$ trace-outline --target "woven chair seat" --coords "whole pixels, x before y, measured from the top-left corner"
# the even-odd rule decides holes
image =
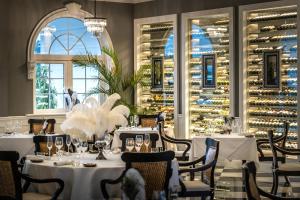
[[[52,197],[50,195],[35,193],[27,192],[29,193],[23,193],[23,200],[50,200]]]
[[[198,192],[201,191],[210,191],[210,186],[200,181],[182,181],[184,184],[186,188],[187,192],[198,191]]]
[[[279,167],[277,169],[277,170],[282,171],[300,171],[300,163],[286,163],[279,165]]]

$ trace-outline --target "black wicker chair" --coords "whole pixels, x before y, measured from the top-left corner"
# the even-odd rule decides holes
[[[41,132],[45,134],[46,133],[54,133],[56,120],[54,119],[46,119],[48,120],[42,119],[29,119],[28,121],[29,127],[30,125],[29,133],[38,134]],[[47,124],[46,127],[42,128],[46,120]]]
[[[171,165],[173,160],[175,156],[174,152],[170,151],[164,151],[166,152],[150,153],[134,153],[126,152],[121,156],[122,160],[126,163],[126,168],[122,174],[118,179],[114,180],[105,179],[100,182],[102,194],[105,199],[110,199],[109,195],[106,189],[106,184],[116,184],[121,182],[127,170],[131,168],[137,169],[141,175],[144,179],[145,183],[146,199],[151,199],[153,191],[164,191],[168,194],[169,179],[171,178],[172,174],[172,170]]]
[[[269,145],[269,139],[267,138],[263,139],[257,139],[257,147],[259,159],[259,161],[272,161],[273,159],[273,154],[271,149],[264,149],[263,146],[265,145]],[[275,138],[274,137],[274,142],[283,148],[285,147],[285,145],[289,129],[289,124],[290,123],[286,122],[284,124],[284,132],[279,136]],[[286,161],[286,156],[280,153],[279,152],[277,156],[277,160],[283,163],[287,162]]]
[[[249,200],[261,200],[261,196],[266,197],[270,199],[279,200],[295,200],[300,198],[281,197],[271,194],[266,192],[259,188],[256,182],[256,167],[254,162],[252,160],[251,162],[247,162],[243,167],[243,174],[246,192]]]
[[[188,153],[191,147],[192,141],[188,139],[179,139],[171,137],[166,134],[165,135],[164,126],[163,122],[159,122],[158,125],[159,132],[162,143],[163,150],[168,150],[167,147],[167,143],[169,143],[177,145],[177,144],[186,146],[187,147],[183,150],[185,151],[176,151],[175,153],[175,157],[180,161],[186,161],[190,158],[189,157]]]
[[[295,155],[299,156],[300,154],[300,149],[289,149],[283,148],[277,145],[274,141],[273,135],[273,131],[271,129],[268,133],[269,141],[273,155],[273,165],[272,163],[273,171],[273,184],[272,188],[271,193],[276,195],[278,188],[279,176],[285,176],[283,177],[293,176],[300,176],[300,164],[299,162],[289,163],[283,163],[279,165],[277,158],[277,153],[280,152],[281,154],[288,155]]]
[[[19,200],[32,200],[47,199],[56,200],[63,190],[64,188],[64,182],[60,179],[34,179],[30,177],[19,172],[17,162],[19,158],[18,152],[12,151],[0,151],[0,199],[6,200],[10,199]],[[38,193],[26,192],[31,183],[45,184],[48,183],[57,183],[58,185],[57,189],[52,196]],[[24,179],[25,181],[23,189],[21,183],[21,179]]]
[[[156,127],[158,122],[160,121],[160,114],[155,114],[153,115],[138,115],[139,119],[139,125],[143,127]]]
[[[206,142],[206,154],[202,157],[196,160],[189,162],[179,163],[179,167],[187,167],[184,169],[180,169],[179,174],[190,173],[190,180],[185,180],[181,181],[181,185],[182,189],[178,196],[183,197],[200,197],[203,199],[210,195],[210,199],[214,199],[214,190],[215,186],[214,177],[214,172],[218,157],[219,151],[219,141],[207,137]],[[194,180],[194,173],[201,172],[201,180]],[[202,165],[197,166],[198,163],[202,163]]]

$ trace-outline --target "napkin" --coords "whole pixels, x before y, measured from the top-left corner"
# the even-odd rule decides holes
[[[39,158],[35,155],[26,155],[26,160],[31,160]]]
[[[53,164],[56,166],[72,165],[73,165],[73,161],[69,160],[65,160],[67,161],[55,161]]]

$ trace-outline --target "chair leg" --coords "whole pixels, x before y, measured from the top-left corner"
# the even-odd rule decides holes
[[[278,175],[275,173],[273,173],[273,183],[271,193],[275,195],[277,194],[278,186]]]
[[[291,186],[290,180],[289,180],[288,176],[284,176],[285,180],[286,181],[284,185],[287,186]]]

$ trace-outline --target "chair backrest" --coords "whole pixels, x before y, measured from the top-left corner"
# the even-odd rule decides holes
[[[273,130],[269,130],[268,133],[268,137],[270,146],[272,151],[273,157],[273,165],[272,165],[275,169],[278,168],[278,163],[277,152],[274,146],[275,145],[277,144],[274,141]]]
[[[243,174],[245,187],[248,199],[251,200],[259,200],[261,199],[259,191],[257,186],[256,179],[256,167],[254,162],[252,160],[251,162],[247,162],[243,167]]]
[[[289,122],[286,122],[285,120],[284,125],[284,131],[281,136],[280,136],[275,139],[277,144],[281,147],[284,148],[285,148],[285,145],[288,134],[289,128]]]
[[[64,134],[60,135],[47,135],[49,136],[43,135],[37,135],[33,137],[33,141],[35,145],[35,153],[39,152],[43,152],[47,154],[49,153],[47,146],[47,143],[48,137],[52,137],[53,145],[51,151],[51,155],[56,153],[55,140],[57,137],[61,137],[63,138],[63,142],[64,146],[63,146],[62,150],[66,150],[66,138],[71,136]]]
[[[121,133],[119,137],[122,142],[121,151],[126,151],[126,139],[131,138],[135,139],[137,135],[142,135],[144,140],[145,134],[146,133],[137,134],[139,133],[131,133],[127,132],[129,133]],[[152,148],[156,148],[156,142],[158,141],[159,137],[159,135],[155,133],[149,133],[150,137],[150,143],[149,147]]]
[[[213,188],[215,187],[214,176],[215,167],[217,163],[219,151],[219,141],[216,140],[211,138],[206,138],[206,142],[205,140],[206,146],[206,150],[204,164],[210,164],[211,162],[211,167],[203,171],[202,172],[202,179],[201,179],[204,183],[209,184],[211,188]]]
[[[54,119],[46,119],[48,120],[42,119],[30,119],[29,118],[28,123],[30,126],[29,134],[30,133],[38,134],[42,131],[44,133],[54,133],[56,120]],[[43,128],[45,122],[46,120],[47,124],[45,128]]]
[[[151,199],[153,191],[165,191],[167,195],[168,193],[169,180],[172,175],[172,161],[176,154],[172,151],[164,151],[166,152],[152,153],[134,153],[126,152],[122,154],[121,158],[126,164],[126,170],[133,168],[137,169],[141,175],[144,179],[145,183],[146,199]]]
[[[139,125],[141,125],[143,127],[156,127],[159,120],[159,116],[158,114],[156,115],[141,115],[137,116],[139,117]]]
[[[21,178],[19,173],[18,170],[17,162],[19,158],[19,156],[18,152],[12,151],[0,151],[0,199],[11,199],[22,200],[22,199]]]

